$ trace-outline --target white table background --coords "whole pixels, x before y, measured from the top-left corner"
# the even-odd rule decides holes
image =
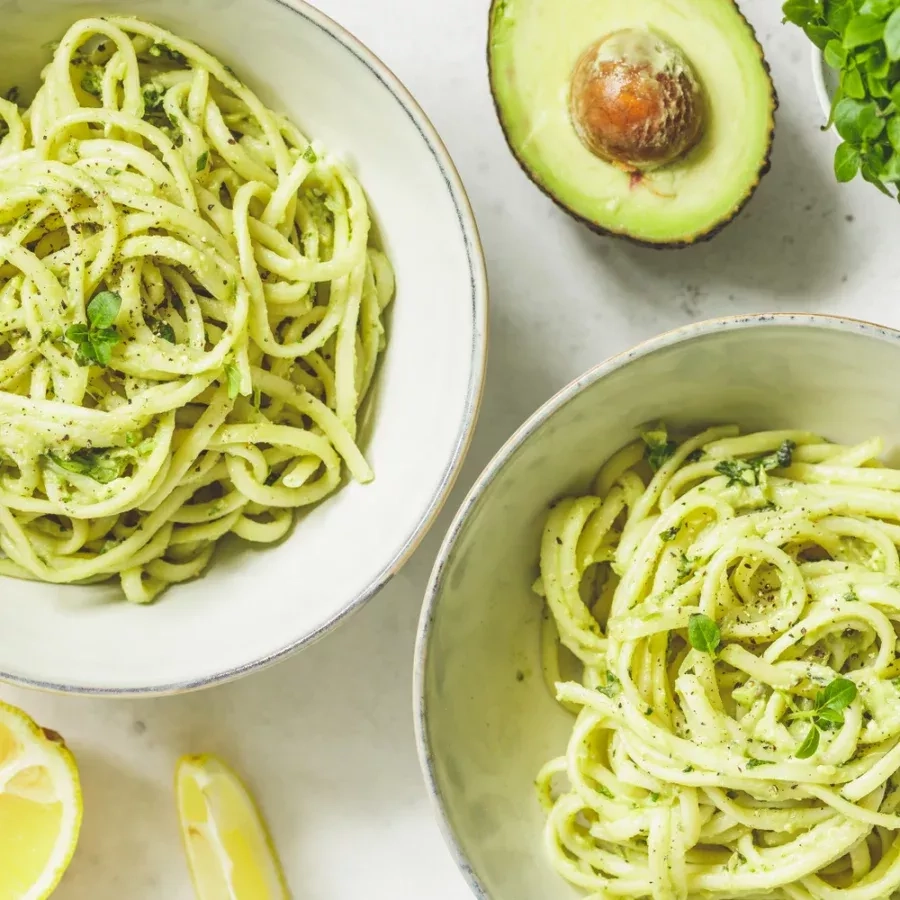
[[[44,724],[65,734],[80,763],[86,808],[82,838],[75,860],[57,893],[59,900],[189,900],[193,897],[181,851],[172,788],[175,761],[183,752],[219,752],[247,777],[267,815],[297,900],[466,900],[468,890],[445,849],[419,775],[410,709],[412,656],[416,623],[427,578],[440,538],[464,492],[501,443],[536,407],[584,369],[658,332],[710,316],[777,310],[843,313],[899,326],[900,222],[896,205],[862,182],[838,188],[831,174],[832,137],[818,132],[821,118],[810,75],[810,46],[796,29],[782,25],[776,0],[743,0],[765,48],[781,98],[772,171],[743,215],[711,243],[666,254],[595,236],[560,212],[527,181],[508,152],[496,121],[487,85],[485,49],[488,0],[317,0],[320,6],[369,45],[410,88],[442,134],[467,186],[481,228],[492,285],[491,340],[488,380],[478,431],[457,489],[428,538],[404,571],[362,611],[319,644],[275,668],[208,692],[168,699],[131,701],[53,697],[0,687],[0,698],[26,708]]]

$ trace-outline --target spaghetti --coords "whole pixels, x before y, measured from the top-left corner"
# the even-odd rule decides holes
[[[740,435],[735,427],[715,427],[677,444],[661,425],[614,455],[600,472],[593,494],[556,504],[543,532],[538,590],[547,600],[544,665],[559,700],[577,714],[567,752],[544,767],[536,783],[547,814],[546,840],[553,863],[562,876],[595,898],[840,900],[886,900],[900,889],[900,663],[896,651],[900,604],[900,473],[879,464],[880,440],[844,447],[799,430]],[[581,678],[566,681],[560,673],[574,654],[584,671]]]
[[[345,166],[258,99],[227,66],[187,40],[135,18],[113,17],[79,20],[58,44],[31,106],[23,108],[12,90],[0,106],[0,574],[55,583],[89,583],[119,576],[128,600],[148,603],[167,586],[202,573],[219,539],[231,532],[251,542],[274,542],[288,533],[295,509],[320,501],[338,488],[344,468],[361,483],[374,477],[356,443],[359,413],[385,342],[382,315],[393,296],[393,273],[385,256],[371,245],[369,216],[364,192]]]

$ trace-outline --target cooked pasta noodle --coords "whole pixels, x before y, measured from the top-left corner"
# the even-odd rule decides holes
[[[594,898],[846,900],[883,900],[900,895],[900,668],[896,645],[900,610],[900,472],[879,464],[880,440],[844,447],[799,430],[741,435],[735,427],[716,427],[676,444],[660,426],[612,457],[599,474],[593,495],[562,500],[551,512],[542,538],[540,591],[548,607],[545,667],[559,700],[577,713],[566,754],[548,763],[537,777],[539,796],[547,812],[546,841],[555,869]],[[581,680],[560,681],[559,645],[584,666]]]
[[[134,18],[111,17],[78,21],[57,45],[31,106],[21,107],[14,89],[0,105],[0,574],[55,583],[88,583],[118,576],[129,601],[149,602],[169,584],[196,577],[206,566],[218,540],[230,532],[253,542],[277,542],[291,527],[293,510],[321,501],[339,486],[344,468],[361,483],[374,477],[356,443],[359,412],[385,341],[381,317],[393,294],[393,273],[385,256],[371,245],[369,212],[362,188],[340,160],[309,141],[290,121],[269,109],[225,66],[195,44]]]

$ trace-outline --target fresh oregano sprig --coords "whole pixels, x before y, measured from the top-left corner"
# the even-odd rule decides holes
[[[822,50],[827,64],[840,73],[839,86],[833,98],[831,113],[826,127],[833,125],[842,139],[834,158],[835,177],[841,182],[849,181],[859,175],[888,195],[897,197],[897,185],[900,180],[900,0],[788,0],[783,5],[784,19],[802,28],[813,43]]]

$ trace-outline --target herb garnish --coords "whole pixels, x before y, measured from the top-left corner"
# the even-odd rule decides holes
[[[812,725],[805,738],[798,749],[795,754],[796,758],[801,759],[806,759],[812,756],[818,748],[819,744],[819,732],[816,726]]]
[[[107,484],[121,476],[128,461],[120,456],[114,455],[114,451],[110,450],[84,449],[76,452],[67,457],[60,456],[51,451],[46,455],[59,467],[67,471],[86,476],[102,484]]]
[[[150,83],[144,86],[143,91],[144,110],[145,114],[152,112],[158,112],[163,110],[163,103],[165,95],[165,90],[152,83]]]
[[[680,529],[681,525],[677,525],[667,529],[660,533],[660,539],[664,542],[670,542],[676,537]]]
[[[833,124],[843,141],[835,151],[834,170],[837,181],[847,182],[859,175],[883,192],[893,196],[889,186],[895,191],[900,178],[900,88],[896,63],[900,60],[900,6],[893,0],[787,0],[783,6],[784,18],[802,28],[813,43],[823,51],[826,63],[840,73],[840,84],[834,95],[828,125]]]
[[[80,83],[81,88],[87,93],[93,96],[100,97],[102,90],[101,80],[99,73],[94,67],[85,70],[82,76]]]
[[[737,484],[747,487],[760,485],[764,473],[779,468],[785,468],[791,465],[793,452],[797,445],[792,441],[786,439],[775,452],[746,460],[740,459],[730,459],[719,462],[715,467],[716,472],[728,478],[727,487]]]
[[[694,649],[714,656],[716,651],[721,643],[721,631],[714,620],[702,613],[697,613],[690,616],[688,628],[688,638],[691,645]]]
[[[621,683],[614,673],[607,670],[605,684],[597,686],[596,690],[609,698],[613,698],[619,694],[621,690]]]
[[[206,170],[209,158],[209,151],[207,150],[202,153],[198,158],[196,164],[196,170],[199,174]]]
[[[185,65],[188,59],[180,52],[163,43],[155,43],[149,47],[147,52],[152,56],[158,59],[165,59],[180,65]]]
[[[147,316],[147,324],[153,334],[170,343],[176,344],[176,335],[174,329],[169,323],[158,319],[154,317]]]
[[[315,164],[317,162],[318,158],[316,153],[310,144],[304,151],[301,157],[306,161],[311,164]]]
[[[645,444],[645,456],[651,468],[655,473],[675,452],[677,445],[668,438],[668,433],[665,424],[660,422],[648,427],[641,432],[641,437]]]
[[[809,758],[815,753],[819,743],[819,729],[826,730],[836,725],[843,725],[844,721],[843,711],[851,704],[858,694],[858,689],[853,681],[839,676],[833,680],[822,690],[817,692],[813,708],[791,714],[790,719],[808,719],[813,721],[809,732],[795,755],[801,759]]]
[[[96,364],[105,366],[109,364],[113,347],[121,341],[121,337],[113,325],[121,307],[122,300],[118,292],[104,291],[95,295],[88,305],[87,312],[88,324],[78,324],[70,326],[65,333],[66,338],[77,347],[76,359],[80,365]]]
[[[770,760],[764,760],[756,758],[750,758],[747,760],[746,767],[748,769],[753,769],[762,766],[775,764]]]

